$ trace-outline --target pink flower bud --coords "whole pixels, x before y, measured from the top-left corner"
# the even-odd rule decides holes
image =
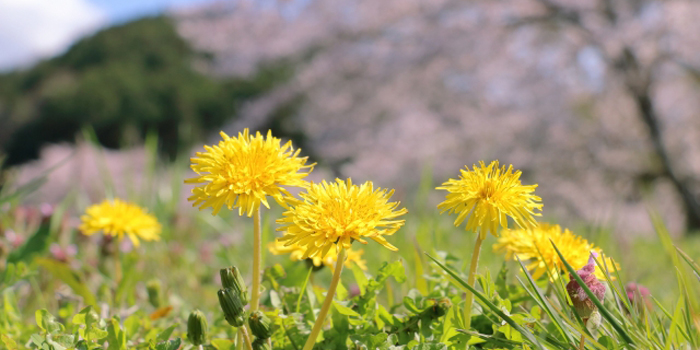
[[[572,275],[569,282],[566,287],[568,293],[579,316],[585,320],[589,318],[593,312],[597,310],[597,308],[586,292],[579,284],[573,275]],[[601,302],[603,301],[606,290],[606,286],[598,280],[594,273],[596,265],[595,258],[599,255],[595,252],[591,252],[588,262],[583,268],[576,272],[586,285]]]
[[[625,290],[628,297],[633,306],[645,306],[648,308],[652,308],[652,303],[650,297],[651,293],[647,288],[633,282],[631,282],[626,285]]]

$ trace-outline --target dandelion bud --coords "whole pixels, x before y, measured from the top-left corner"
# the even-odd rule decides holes
[[[256,338],[265,339],[270,338],[272,334],[271,323],[270,319],[266,316],[259,310],[252,313],[249,317],[249,323],[250,329],[253,334]]]
[[[569,282],[566,287],[568,293],[578,314],[585,321],[592,316],[593,312],[597,311],[597,307],[572,275]],[[598,280],[594,273],[595,271],[595,257],[599,256],[595,252],[591,252],[588,262],[583,268],[576,272],[586,285],[601,302],[603,301],[605,295],[606,289],[605,285]]]
[[[208,326],[206,318],[204,314],[198,310],[194,310],[189,316],[187,326],[187,338],[194,346],[198,346],[205,343],[207,339],[207,332]]]
[[[146,285],[149,303],[155,308],[161,308],[161,300],[162,288],[161,284],[159,280],[154,279],[147,282]]]
[[[219,302],[225,316],[226,321],[232,326],[239,327],[245,324],[245,312],[243,308],[244,307],[237,293],[230,289],[221,289],[218,293]]]
[[[434,305],[432,305],[430,309],[431,315],[435,318],[441,317],[445,315],[450,308],[452,307],[452,303],[450,299],[448,298],[443,298],[437,301],[436,301]]]
[[[252,349],[255,350],[271,350],[271,346],[269,344],[267,339],[258,338],[252,342]]]
[[[246,285],[237,267],[230,267],[220,270],[221,282],[224,289],[231,289],[235,291],[239,296],[243,305],[247,305],[249,301]]]

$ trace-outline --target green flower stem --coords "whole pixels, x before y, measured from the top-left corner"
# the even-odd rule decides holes
[[[581,337],[578,350],[585,350],[585,334],[582,330],[581,335]],[[587,323],[587,319],[583,319],[584,327],[586,327]]]
[[[337,258],[336,264],[331,283],[328,290],[323,304],[316,321],[303,349],[304,350],[311,350],[313,347],[324,323],[326,317],[331,305],[335,294],[346,257],[346,251],[342,247]]]
[[[114,257],[115,272],[114,275],[116,286],[116,288],[118,288],[122,278],[122,274],[121,253],[120,246],[116,240],[113,240],[114,245],[115,243],[116,251]]]
[[[475,244],[473,253],[467,282],[470,286],[475,287],[475,282],[476,272],[478,264],[478,260],[483,240],[481,233],[477,231],[477,238]],[[471,316],[473,300],[473,294],[471,291],[467,291],[465,297],[465,301],[463,313],[464,315],[464,326],[467,331],[471,328]]]
[[[260,290],[261,268],[261,256],[262,252],[261,241],[261,212],[260,207],[256,208],[253,216],[254,220],[254,232],[253,255],[253,265],[252,288],[251,307],[251,311],[256,311],[259,307]]]
[[[252,350],[252,343],[247,329],[245,325],[244,325],[240,327],[239,328],[239,332],[241,335],[243,339],[245,346],[247,350]]]

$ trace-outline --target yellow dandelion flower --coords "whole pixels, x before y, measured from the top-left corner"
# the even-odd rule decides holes
[[[482,240],[490,231],[494,236],[498,236],[497,230],[499,226],[505,228],[509,227],[507,221],[509,216],[519,227],[529,227],[538,225],[533,218],[542,214],[534,212],[542,209],[541,198],[533,194],[537,185],[523,186],[520,181],[521,171],[514,171],[512,165],[507,168],[503,166],[499,168],[499,161],[493,161],[487,167],[482,160],[477,168],[475,164],[472,170],[462,169],[459,179],[450,179],[437,189],[449,191],[444,202],[437,205],[441,212],[458,213],[454,226],[459,226],[469,216],[466,226],[466,231],[474,231],[479,228]]]
[[[556,279],[566,268],[553,247],[551,241],[555,244],[566,260],[574,269],[579,270],[587,263],[590,252],[594,251],[604,258],[605,264],[611,274],[620,267],[609,257],[604,257],[600,248],[596,247],[585,239],[572,233],[569,229],[563,229],[558,225],[552,225],[545,223],[540,223],[537,227],[531,228],[504,230],[494,246],[494,251],[505,253],[507,259],[515,260],[516,256],[526,264],[526,268],[532,272],[533,278],[538,279],[547,272],[549,266],[552,277]],[[596,268],[595,274],[600,280],[605,280],[605,273],[600,268]]]
[[[86,213],[81,218],[81,224],[78,229],[86,235],[91,235],[101,231],[107,235],[117,237],[118,240],[122,240],[124,235],[128,236],[135,246],[139,246],[140,240],[149,241],[160,240],[161,226],[154,216],[150,214],[144,209],[134,204],[118,199],[106,200],[99,204],[93,205],[87,208]]]
[[[279,255],[290,254],[290,260],[295,261],[304,260],[303,257],[305,249],[296,244],[287,247],[283,242],[276,240],[268,244],[268,249],[272,254]],[[334,267],[338,257],[336,250],[331,249],[325,257],[317,255],[308,259],[315,267],[325,266],[330,268]],[[350,267],[354,263],[363,270],[367,270],[366,261],[362,257],[364,250],[358,250],[348,249],[346,253],[345,267]]]
[[[367,244],[366,238],[370,238],[387,248],[394,251],[399,250],[385,240],[384,236],[392,235],[404,224],[405,220],[394,220],[408,211],[404,208],[397,210],[400,202],[388,202],[394,191],[379,188],[375,189],[371,180],[359,186],[354,185],[350,179],[344,181],[337,179],[333,184],[324,181],[319,184],[311,184],[307,191],[300,194],[302,201],[290,207],[277,222],[281,227],[277,229],[284,232],[284,236],[277,239],[287,246],[299,245],[304,251],[302,258],[319,256],[324,257],[334,248],[334,254],[338,253],[340,247],[349,250],[353,241]]]
[[[191,166],[198,176],[185,180],[185,183],[200,185],[192,189],[192,196],[187,199],[194,202],[193,206],[202,210],[209,207],[213,208],[212,214],[216,215],[225,204],[231,211],[234,207],[239,209],[239,216],[245,212],[250,218],[261,203],[269,209],[268,195],[284,207],[294,199],[285,187],[305,187],[307,183],[304,179],[313,168],[314,164],[306,165],[307,157],[299,157],[300,149],[294,150],[290,141],[281,146],[281,139],[272,136],[269,130],[265,138],[258,131],[255,136],[248,134],[250,130],[246,129],[233,138],[221,131],[222,140],[218,145],[204,146],[206,152],[197,152]]]

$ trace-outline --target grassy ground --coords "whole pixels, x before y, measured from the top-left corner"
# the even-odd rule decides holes
[[[234,339],[235,335],[224,322],[216,295],[219,285],[218,270],[233,265],[239,267],[249,281],[252,261],[252,220],[227,212],[216,216],[180,205],[181,193],[190,190],[181,183],[187,175],[187,160],[166,166],[152,162],[142,189],[129,189],[128,199],[150,209],[163,225],[162,240],[145,243],[138,249],[122,243],[122,253],[117,256],[114,242],[107,244],[101,236],[84,237],[75,227],[79,216],[90,203],[85,193],[75,192],[53,208],[53,214],[42,227],[42,215],[28,215],[24,201],[32,186],[18,188],[7,182],[0,197],[0,223],[5,232],[2,242],[5,249],[0,257],[5,282],[1,286],[4,310],[0,312],[0,330],[13,339],[0,344],[8,348],[39,347],[36,340],[32,345],[31,334],[49,334],[41,325],[35,326],[36,310],[44,309],[58,317],[68,331],[87,326],[69,322],[92,299],[106,321],[115,316],[122,327],[129,327],[125,320],[137,314],[139,327],[129,335],[124,347],[146,348],[160,341],[186,336],[185,320],[192,309],[204,310],[212,322],[212,338],[222,340],[209,346],[227,348],[224,339]],[[407,279],[402,282],[400,276],[383,281],[376,294],[377,310],[384,309],[406,317],[397,319],[409,323],[412,312],[405,302],[417,295],[448,298],[458,305],[463,292],[458,277],[450,277],[424,254],[439,257],[457,271],[465,271],[473,246],[474,234],[452,226],[452,218],[440,215],[435,207],[425,204],[433,187],[427,176],[425,182],[414,192],[400,199],[409,210],[405,227],[389,239],[400,251],[393,252],[371,243],[362,247],[370,275],[379,278],[385,262],[401,261]],[[622,282],[634,281],[647,286],[658,301],[658,319],[646,324],[659,339],[658,347],[684,348],[700,342],[695,324],[698,284],[690,267],[676,253],[659,222],[660,234],[652,239],[636,240],[629,246],[621,247],[613,232],[597,229],[579,229],[579,233],[598,244],[622,266],[619,275]],[[292,262],[285,256],[274,256],[264,249],[263,266],[280,265],[284,271],[268,270],[263,302],[269,312],[275,314],[282,309],[273,290],[287,299],[301,301],[311,311],[295,326],[277,320],[282,328],[296,326],[302,339],[315,311],[314,294],[302,290],[322,291],[331,279],[331,270],[323,269],[313,274],[308,283],[319,288],[305,289],[308,267],[305,262]],[[491,250],[496,238],[488,237],[485,243],[478,273],[483,277],[479,290],[505,310],[514,305],[511,313],[524,312],[529,317],[544,309],[519,281],[526,281],[525,276],[516,262],[509,261],[508,286],[521,299],[509,299],[489,291],[489,281],[495,280],[505,258]],[[499,314],[482,304],[482,314],[495,325],[476,329],[480,332],[492,331],[491,335],[470,338],[487,339],[485,344],[507,348],[537,347],[537,342],[514,336],[498,320]],[[417,332],[419,341],[445,342],[451,348],[464,348],[465,339],[457,339],[459,318],[454,311],[430,326],[433,331]],[[541,325],[525,322],[539,338],[563,348],[579,337],[580,320],[568,313],[563,339],[554,341],[542,335],[551,332],[555,338],[558,322],[543,315]],[[604,320],[597,343],[588,343],[591,348],[609,347],[603,337],[611,337],[611,348],[627,346],[608,320]],[[280,217],[281,208],[275,207],[263,215],[263,242],[271,242],[277,235],[274,219]],[[694,258],[700,257],[700,238],[688,236],[673,243]],[[342,287],[352,295],[354,288],[367,289],[356,272],[346,270],[342,277]],[[365,339],[353,322],[367,315],[344,314],[340,307],[334,315],[333,324],[338,324],[338,311],[349,320],[349,339]],[[568,301],[555,293],[563,286],[548,288],[546,279],[538,283],[556,305],[567,315]],[[155,280],[162,285],[159,302],[150,301],[147,285]],[[294,337],[282,332],[275,347],[295,349]],[[628,330],[639,345],[636,333],[644,333],[644,321]],[[26,273],[9,271],[12,264],[21,262],[27,265]],[[347,295],[346,300],[356,310],[362,310],[365,305]],[[109,175],[104,173],[107,198],[114,192]],[[416,343],[400,340],[401,332],[396,331],[396,344],[402,343],[407,348],[415,348]],[[623,308],[612,304],[617,322],[624,318]],[[172,325],[176,328],[163,339],[154,337],[162,334]],[[390,325],[374,326],[391,336]],[[158,181],[166,172],[171,180],[165,183]],[[60,254],[75,247],[75,254]],[[322,347],[333,348],[328,341]]]

